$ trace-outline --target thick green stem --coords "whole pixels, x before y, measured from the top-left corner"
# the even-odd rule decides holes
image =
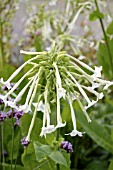
[[[99,19],[103,33],[105,40],[108,52],[110,62],[111,68],[112,74],[111,72],[113,78],[113,64],[112,57],[109,44],[108,40],[104,26],[103,22],[101,18],[99,18]],[[96,8],[99,13],[100,11],[98,5],[97,0],[93,0],[95,1]]]

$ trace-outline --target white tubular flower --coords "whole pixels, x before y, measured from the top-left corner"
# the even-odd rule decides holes
[[[38,56],[37,56],[33,58],[31,58],[31,59],[27,61],[23,64],[11,75],[7,81],[4,81],[2,77],[0,80],[0,82],[5,85],[8,89],[12,89],[11,88],[10,82],[15,78],[13,77],[16,77],[21,70],[30,62],[38,58]]]
[[[43,121],[43,126],[40,134],[41,138],[42,136],[46,137],[46,133],[47,134],[54,132],[56,129],[54,125],[50,125],[50,107],[48,102],[47,101],[48,94],[48,90],[46,87],[46,90],[44,94],[45,102],[44,110]],[[45,126],[46,124],[46,119],[47,121],[47,126]]]
[[[96,101],[92,100],[92,102],[91,100],[89,104],[88,102],[88,106],[84,106],[85,111],[86,110],[92,106],[96,103],[98,102],[98,98]]]
[[[58,97],[59,99],[63,97],[65,100],[66,90],[63,88],[58,88]]]
[[[58,95],[59,99],[63,97],[65,100],[66,91],[63,87],[62,89],[62,84],[61,79],[58,68],[56,64],[57,63],[53,63],[54,68],[55,66],[56,74],[56,82],[58,87],[57,91],[58,89],[57,93],[58,91]]]
[[[96,67],[95,65],[95,70],[93,75],[92,76],[94,81],[97,79],[95,78],[100,78],[101,76],[102,66],[100,67]]]
[[[37,112],[37,110],[39,102],[37,102],[37,104],[35,108],[31,122],[28,132],[26,139],[26,141],[30,141],[30,136],[34,125]]]
[[[113,84],[113,82],[109,82],[108,80],[108,84],[107,82],[104,88],[104,90],[107,90],[109,86],[112,86]]]
[[[83,112],[86,117],[88,122],[91,122],[91,120],[83,106],[81,102],[77,96],[77,100]]]
[[[68,71],[67,73],[76,84],[79,90],[88,103],[90,103],[90,101],[87,95],[80,85],[75,79]]]
[[[53,63],[54,68],[55,66],[56,74],[56,84],[57,98],[57,124],[56,128],[64,127],[66,125],[66,121],[65,123],[62,123],[62,119],[60,113],[60,99],[62,96],[66,97],[64,96],[66,91],[64,91],[66,90],[62,88],[61,80],[60,76],[56,63]],[[61,94],[59,94],[59,89],[61,89]]]
[[[72,104],[72,101],[70,96],[68,93],[68,100],[70,107],[71,111],[71,115],[72,119],[73,127],[74,128],[71,133],[67,134],[64,135],[69,135],[69,134],[73,137],[77,135],[81,137],[82,137],[83,133],[78,131],[76,125],[76,119],[74,111]]]
[[[17,106],[17,102],[20,101],[23,95],[29,86],[32,81],[32,78],[28,83],[21,91],[16,97],[14,100],[15,101],[8,101],[6,102],[8,106],[9,106],[16,109],[16,110],[20,110],[19,109]]]
[[[46,54],[48,52],[30,52],[32,51],[28,52],[23,50],[20,50],[20,54],[35,55]],[[28,59],[28,61],[29,61],[29,60]]]
[[[46,137],[46,134],[49,134],[55,131],[56,129],[54,125],[50,125],[46,127],[42,127],[42,129],[40,134],[41,138],[42,136]]]
[[[9,95],[13,93],[16,88],[17,90],[17,88],[20,84],[25,78],[28,74],[29,76],[29,73],[33,71],[34,67],[31,69],[19,80],[12,88],[5,96],[6,100],[7,99]]]
[[[35,76],[31,86],[29,90],[27,95],[25,104],[21,106],[19,106],[19,111],[24,110],[22,111],[27,112],[31,111],[31,109],[28,103],[29,103],[29,101],[31,97],[32,92],[36,82],[36,80],[38,76],[38,74],[35,75],[37,76]]]
[[[96,91],[91,87],[82,86],[82,87],[91,93],[93,93],[98,99],[102,99],[104,96],[103,92],[99,93]]]
[[[37,110],[38,111],[40,111],[44,113],[44,109],[45,105],[44,106],[42,99],[39,103]],[[33,103],[34,107],[36,107],[37,103]]]

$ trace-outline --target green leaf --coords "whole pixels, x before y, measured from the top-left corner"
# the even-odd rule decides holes
[[[111,35],[113,34],[113,20],[109,25],[107,29],[107,33]]]
[[[92,12],[89,17],[90,21],[94,21],[98,19],[103,19],[104,18],[104,14],[100,12],[97,10],[96,10]]]
[[[56,139],[55,135],[52,133],[48,134],[47,133],[46,139],[45,139],[47,143],[48,144],[52,146],[53,145],[53,141],[57,140]]]
[[[70,153],[64,152],[62,152],[63,155],[66,160],[67,164],[67,167],[63,165],[60,165],[60,169],[63,170],[70,170]]]
[[[5,164],[7,163],[3,164],[2,164],[5,170],[10,170],[11,166],[10,164]],[[19,165],[16,165],[16,170],[26,170],[23,166]],[[12,166],[12,170],[15,170],[15,165],[12,165]]]
[[[8,64],[5,63],[3,67],[3,70],[0,70],[0,77],[3,77],[5,80],[9,78],[9,77],[15,70],[14,66],[12,66]]]
[[[111,160],[110,163],[108,170],[113,170],[113,160]]]
[[[97,54],[97,58],[100,65],[102,66],[104,74],[108,79],[111,79],[112,77],[111,63],[108,51],[106,44],[101,42],[99,46],[99,49]],[[107,37],[110,50],[112,59],[113,62],[113,49],[112,51],[113,45],[113,39],[111,40]]]
[[[32,142],[31,145],[30,143],[26,149],[24,149],[24,153],[22,155],[22,162],[25,168],[25,170],[34,170],[36,168],[40,170],[46,170],[44,169],[49,170],[56,170],[55,167],[55,163],[51,160],[48,159],[47,161],[47,159],[42,161],[43,162],[38,162],[36,159],[35,152]]]
[[[82,112],[78,111],[76,111],[77,119],[78,121],[84,129],[85,131],[97,144],[105,149],[111,153],[113,153],[113,143],[111,139],[111,137],[109,133],[105,127],[104,127],[96,121],[94,120],[93,119],[91,123],[88,123],[86,119],[86,118]],[[76,109],[76,103],[75,101],[74,106]]]
[[[38,142],[34,142],[33,144],[34,144],[35,153],[37,161],[40,162],[45,159],[46,159],[48,155],[50,155],[52,151],[53,151],[49,145],[44,145]]]
[[[108,166],[107,161],[99,161],[95,160],[93,161],[92,161],[88,164],[84,170],[104,170],[108,169]]]
[[[35,121],[34,126],[31,133],[31,140],[33,141],[37,141],[37,140],[42,142],[43,144],[45,141],[45,139],[40,137],[40,135],[42,124],[42,120],[38,118],[36,118]],[[27,136],[27,135],[31,121],[32,117],[32,115],[25,113],[21,119],[20,124],[21,124],[20,128],[21,126],[21,131],[23,136]],[[38,112],[37,113],[38,115]]]
[[[66,160],[61,151],[55,150],[48,156],[52,159],[52,160],[59,164],[61,164],[67,167],[67,163]]]
[[[25,150],[24,148],[24,153],[22,155],[22,162],[24,166],[27,170],[32,170],[38,166],[39,165],[37,161],[36,160],[34,149],[33,145],[32,144],[31,142]]]

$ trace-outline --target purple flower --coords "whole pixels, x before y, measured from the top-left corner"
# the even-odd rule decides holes
[[[8,114],[8,117],[11,118],[12,118],[12,117],[14,114],[12,110],[13,109],[10,109],[7,114]]]
[[[7,86],[4,85],[2,88],[2,90],[7,91],[8,90]],[[15,84],[13,83],[12,83],[10,85],[12,89]],[[15,91],[17,90],[16,88]]]
[[[40,30],[37,30],[35,33],[35,35],[40,35],[41,34]]]
[[[20,128],[20,120],[18,119],[16,119],[15,125],[19,126]]]
[[[21,143],[25,149],[28,145],[29,145],[30,141],[26,141],[26,137],[23,137],[25,138],[21,139]]]
[[[72,144],[70,142],[66,141],[63,141],[62,140],[61,145],[60,147],[66,150],[68,153],[73,152]]]
[[[3,122],[6,117],[7,119],[7,114],[5,112],[1,111],[0,112],[0,122]]]
[[[2,99],[0,99],[0,105],[4,103]]]
[[[17,120],[21,118],[23,116],[24,112],[22,111],[17,111],[15,108],[14,110],[14,118],[18,119]]]

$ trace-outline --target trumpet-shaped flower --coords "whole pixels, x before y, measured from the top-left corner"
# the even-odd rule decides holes
[[[67,135],[71,134],[69,135],[73,137],[77,135],[81,137],[83,134],[83,133],[78,131],[76,128],[77,128],[76,125],[76,119],[74,111],[72,104],[71,96],[68,94],[68,100],[70,107],[72,120],[73,125],[73,129],[71,133],[68,134],[64,134]]]

